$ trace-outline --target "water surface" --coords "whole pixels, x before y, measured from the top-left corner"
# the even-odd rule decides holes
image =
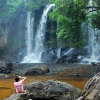
[[[52,75],[54,76],[27,76],[27,81],[26,79],[25,84],[31,83],[31,82],[46,81],[52,79],[59,80],[59,81],[68,83],[78,88],[83,89],[84,87],[84,86],[89,79],[90,78],[86,78],[82,77],[83,78],[79,77],[79,78],[62,76],[56,75]],[[7,79],[0,79],[0,100],[4,100],[3,99],[8,97],[14,93],[15,93],[15,88],[13,84],[14,82],[14,78],[11,78]]]

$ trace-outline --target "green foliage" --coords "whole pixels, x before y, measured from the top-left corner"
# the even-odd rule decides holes
[[[95,27],[99,29],[100,29],[100,12],[97,13],[92,15],[91,14],[92,23],[93,27]]]
[[[1,12],[0,13],[0,23],[4,23],[5,21],[5,23],[11,19],[11,18],[15,18],[16,12],[20,5],[21,5],[22,1],[23,0],[15,0],[17,1],[11,0],[5,0],[7,1],[3,0],[3,4],[2,2],[3,6],[3,8]]]
[[[100,20],[100,0],[93,0],[92,3],[91,7],[87,8],[86,13],[87,11],[87,18],[91,20],[91,23],[94,28],[96,28],[100,29],[100,24],[99,26]]]
[[[22,13],[20,12],[25,12],[31,10],[35,10],[40,8],[45,5],[49,3],[50,2],[51,4],[53,0],[27,0],[26,2],[23,0],[0,0],[0,23],[7,23],[9,21],[14,20],[12,19],[16,18],[16,17],[19,12]]]
[[[24,8],[25,12],[27,10],[36,10],[41,8],[41,7],[53,2],[53,0],[33,0],[35,1],[31,0],[27,0],[27,2],[25,2]]]
[[[75,46],[79,46],[79,44],[82,45],[80,44],[84,44],[82,40],[81,38],[80,40],[80,31],[82,22],[86,21],[85,20],[85,15],[84,8],[86,5],[86,4],[85,0],[57,0],[55,1],[56,7],[53,12],[49,14],[51,19],[57,21],[58,23],[57,36],[60,41],[60,42],[64,43],[64,42],[68,44],[66,45]]]
[[[0,0],[0,35],[1,35],[5,32],[1,32],[4,30],[2,29],[6,29],[6,26],[14,25],[13,29],[11,26],[11,29],[9,33],[8,41],[7,42],[7,46],[0,48],[0,54],[3,53],[3,54],[11,51],[17,48],[17,49],[20,48],[21,45],[25,45],[25,43],[20,43],[19,38],[20,37],[15,37],[18,35],[15,35],[19,33],[18,32],[17,30],[19,29],[17,26],[17,22],[21,20],[17,18],[19,18],[19,15],[21,15],[21,13],[25,13],[30,10],[32,11],[38,9],[42,7],[50,2],[52,3],[53,0],[26,0],[26,3],[25,0]],[[21,30],[21,33],[25,33],[23,32],[22,31],[24,31],[25,27],[26,21],[24,22],[20,23],[24,25],[21,25],[24,27],[23,30]],[[12,39],[13,37],[14,41],[12,43]],[[11,38],[10,36],[11,34]],[[10,49],[9,47],[10,45]]]
[[[88,0],[26,0],[26,2],[23,0],[0,0],[0,24],[3,23],[3,24],[8,22],[14,21],[12,20],[16,18],[17,14],[28,11],[32,10],[36,10],[39,9],[44,6],[50,3],[55,3],[56,6],[53,12],[49,14],[51,19],[56,21],[57,23],[57,30],[56,35],[57,33],[57,38],[59,39],[61,43],[65,43],[65,44],[73,47],[76,46],[80,46],[85,44],[86,42],[86,40],[85,39],[81,37],[81,25],[86,19],[86,11],[89,9],[85,7],[88,5],[86,4],[90,1]],[[100,1],[98,0],[93,0],[93,5],[95,5],[95,1],[98,7],[97,10],[98,10],[97,13],[93,13],[91,16],[87,16],[90,17],[92,19],[92,23],[93,27],[99,28],[100,30],[100,24],[99,26],[100,20]]]

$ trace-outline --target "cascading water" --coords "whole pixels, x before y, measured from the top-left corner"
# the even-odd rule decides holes
[[[36,61],[34,62],[41,62],[41,55],[45,48],[44,45],[45,33],[45,29],[47,20],[47,16],[48,12],[51,8],[55,6],[54,4],[50,4],[46,6],[43,12],[42,16],[40,20],[40,23],[38,27],[35,39],[35,47],[34,51],[35,55],[36,56],[34,60]]]
[[[26,26],[27,28],[26,35],[25,39],[26,37],[26,44],[27,54],[24,58],[23,62],[30,62],[31,60],[31,58],[30,58],[32,51],[33,47],[32,43],[33,45],[33,30],[34,18],[31,18],[31,12],[27,12],[27,17]]]
[[[35,38],[35,45],[33,49],[32,48],[32,37],[31,24],[30,13],[27,14],[27,34],[26,39],[27,37],[27,44],[26,42],[27,46],[27,56],[24,58],[23,63],[27,62],[28,63],[41,63],[41,55],[45,48],[44,45],[45,33],[45,29],[47,20],[47,16],[48,12],[51,8],[55,6],[55,4],[50,4],[46,6],[44,10],[41,18],[39,24],[39,26],[38,26]]]
[[[89,46],[88,47],[90,48],[88,50],[89,50],[88,52],[89,52],[89,54],[90,56],[86,58],[83,59],[82,62],[88,62],[88,63],[91,63],[91,62],[98,62],[100,59],[99,53],[100,53],[100,41],[99,41],[100,40],[100,35],[99,34],[100,34],[100,30],[96,28],[93,28],[92,24],[91,24],[91,19],[90,18],[88,19],[89,20],[89,24],[88,24]],[[93,6],[96,6],[96,4],[95,5],[93,5],[93,1],[91,0],[90,0],[88,5],[91,7]],[[94,9],[91,8],[89,10],[90,13],[89,14],[92,14],[97,12],[90,12]],[[95,9],[95,8],[94,8]]]
[[[30,14],[31,16],[31,12],[28,12],[27,15],[27,32],[26,37],[27,41],[26,39],[27,52],[29,56],[32,52],[32,46],[33,32],[33,25],[34,19],[32,18],[31,20]]]
[[[60,58],[61,54],[61,48],[58,48],[57,51],[57,57]]]
[[[74,48],[70,48],[64,55],[71,55]]]

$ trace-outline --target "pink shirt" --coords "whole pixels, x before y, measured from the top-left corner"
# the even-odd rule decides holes
[[[16,87],[16,93],[23,93],[24,92],[23,83],[25,79],[21,80],[17,82],[14,82],[14,86]]]

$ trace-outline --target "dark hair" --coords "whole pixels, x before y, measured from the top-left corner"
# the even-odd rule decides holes
[[[21,79],[17,76],[15,78],[16,83],[17,82]]]

